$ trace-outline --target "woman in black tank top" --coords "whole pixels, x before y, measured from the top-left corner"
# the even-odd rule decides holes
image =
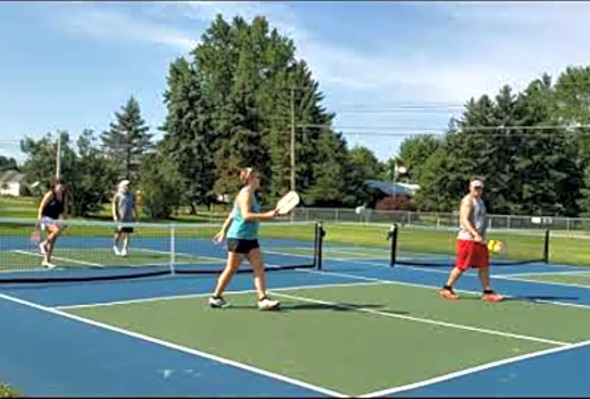
[[[38,245],[44,257],[42,265],[48,268],[56,267],[51,262],[51,256],[53,252],[55,242],[59,236],[63,228],[59,221],[60,216],[66,218],[66,207],[65,184],[59,179],[55,179],[52,184],[52,189],[45,194],[39,207],[38,217],[41,228],[47,232],[47,236],[45,240]]]

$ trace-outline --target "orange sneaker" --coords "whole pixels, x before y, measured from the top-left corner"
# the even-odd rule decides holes
[[[454,292],[454,290],[446,288],[444,288],[439,291],[439,295],[444,298],[450,300],[457,300],[459,299],[459,295],[458,294]]]
[[[484,293],[482,297],[482,300],[489,302],[499,302],[505,299],[504,298],[502,295],[501,295],[494,292],[490,292],[488,293]]]

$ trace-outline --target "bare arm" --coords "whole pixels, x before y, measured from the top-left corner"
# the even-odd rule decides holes
[[[116,200],[117,196],[116,195],[113,197],[112,204],[112,213],[114,221],[117,221],[118,219],[117,209]]]
[[[466,198],[462,200],[460,210],[460,220],[462,224],[471,234],[474,238],[476,242],[480,242],[484,240],[479,233],[475,228],[471,222],[470,218],[473,208],[473,204],[470,198]]]
[[[225,220],[221,230],[221,233],[225,236],[233,220],[233,211],[229,213],[229,214]]]
[[[225,220],[223,225],[220,231],[214,236],[213,241],[217,243],[221,243],[225,238],[230,225],[233,220],[233,211],[231,211]]]
[[[243,192],[239,194],[237,199],[243,219],[246,221],[250,221],[271,220],[277,215],[277,211],[275,210],[270,211],[262,213],[254,213],[250,211],[250,207],[252,199],[251,195]]]

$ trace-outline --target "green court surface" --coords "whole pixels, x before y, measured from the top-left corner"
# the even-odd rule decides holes
[[[435,290],[398,284],[365,283],[346,286],[276,290],[271,294],[282,301],[282,312],[252,312],[255,302],[253,293],[229,293],[225,296],[233,305],[227,309],[209,309],[206,296],[73,308],[61,308],[65,311],[140,334],[250,365],[348,395],[357,396],[416,382],[495,361],[582,341],[590,337],[590,309],[552,304],[510,300],[500,303],[482,303],[478,297],[465,295],[461,302],[441,301]]]
[[[519,275],[515,279],[527,281],[532,281],[552,283],[556,283],[575,286],[590,287],[590,272],[586,271],[584,272],[577,272],[555,273],[541,273],[526,275],[527,274]]]
[[[166,265],[170,263],[171,257],[170,253],[153,251],[149,249],[133,248],[127,257],[116,256],[111,249],[103,248],[87,249],[81,249],[56,248],[53,254],[52,261],[56,266],[69,268],[82,267],[97,267],[120,266],[139,267],[149,265]],[[20,250],[0,252],[0,269],[5,271],[42,268],[41,264],[42,256],[39,252]],[[175,264],[200,264],[223,263],[226,259],[220,258],[182,254],[175,254]]]

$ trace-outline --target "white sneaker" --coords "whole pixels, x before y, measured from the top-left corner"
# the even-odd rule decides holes
[[[113,250],[116,256],[120,256],[121,254],[121,253],[116,245],[114,247],[113,245]]]
[[[43,266],[49,269],[52,269],[56,267],[55,265],[49,262],[45,261],[43,261],[42,263],[42,267]]]
[[[128,253],[127,248],[126,250],[125,248],[121,250],[120,254],[123,258],[124,257],[128,256]]]
[[[280,302],[276,300],[272,300],[267,297],[264,298],[258,301],[258,308],[261,310],[275,310],[279,308],[280,306]]]
[[[229,306],[229,302],[228,304],[222,297],[210,297],[209,300],[209,305],[213,308],[224,308]]]

